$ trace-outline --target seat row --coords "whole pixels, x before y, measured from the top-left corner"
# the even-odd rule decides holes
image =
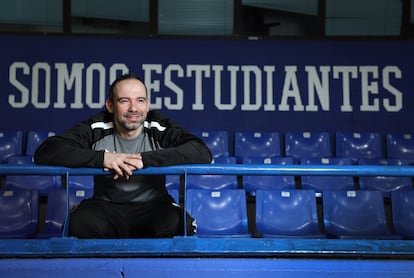
[[[65,180],[62,179],[62,176],[44,175],[5,175],[3,181],[4,179],[4,189],[34,189],[39,191],[40,196],[47,196],[49,191],[57,188],[61,188],[65,185],[70,188],[77,189],[92,189],[94,183],[93,176],[75,176],[71,175]],[[34,163],[31,156],[13,156],[9,158],[8,164],[23,165],[34,165]]]
[[[26,133],[22,131],[18,130],[12,131],[8,130],[6,131],[0,131],[0,163],[8,163],[9,159],[14,156],[33,156],[38,146],[45,140],[49,137],[55,135],[55,131],[29,131]]]
[[[184,194],[186,210],[197,220],[197,237],[267,237],[296,238],[342,238],[379,239],[414,239],[414,191],[396,192],[391,193],[392,222],[387,221],[382,193],[378,191],[348,191],[344,190],[334,191],[326,191],[322,198],[323,216],[319,217],[316,198],[314,190],[258,190],[255,199],[255,219],[248,219],[246,204],[246,192],[241,189],[214,190],[198,189],[187,189]],[[62,236],[62,229],[68,209],[77,204],[83,199],[92,195],[91,190],[69,190],[69,204],[66,203],[66,189],[54,189],[49,192],[44,227],[42,231],[38,232],[38,219],[39,193],[35,190],[1,190],[0,201],[0,238],[49,238]],[[253,221],[255,225],[254,232],[249,231],[248,221]],[[178,191],[173,190],[171,194],[178,199]]]
[[[284,134],[276,132],[264,132],[248,131],[234,132],[234,138],[230,140],[230,132],[224,131],[195,131],[194,133],[204,140],[209,147],[213,154],[214,158],[235,156],[238,163],[242,163],[244,158],[255,157],[263,157],[261,158],[284,156],[293,158],[296,164],[303,158],[316,158],[331,157],[350,158],[354,164],[358,163],[358,159],[385,158],[393,158],[404,159],[414,162],[414,133],[387,133],[385,136],[378,132],[337,132],[334,134],[327,132],[285,132]]]
[[[236,157],[237,163],[242,163],[244,157],[272,157],[283,156],[292,157],[296,163],[303,158],[328,157],[343,157],[352,159],[355,164],[360,157],[366,159],[375,158],[396,158],[414,161],[414,133],[388,133],[384,135],[378,132],[337,132],[333,134],[326,132],[285,132],[284,134],[277,132],[243,131],[238,132],[197,130],[193,132],[204,140],[212,152],[215,159],[219,157]],[[47,138],[55,134],[55,131],[40,131],[0,131],[0,163],[7,163],[10,157],[23,155],[32,156],[39,145]]]
[[[53,188],[47,192],[46,211],[44,219],[40,220],[39,208],[42,202],[40,199],[42,196],[38,190],[28,189],[6,189],[0,190],[0,238],[44,238],[59,237],[63,235],[63,227],[68,210],[79,204],[84,199],[92,197],[93,193],[93,189],[75,189]],[[170,193],[178,204],[179,201],[179,194],[178,190],[172,190]],[[69,193],[69,197],[67,200],[67,193]],[[39,221],[44,221],[44,223],[39,223]],[[43,224],[41,228],[40,224]]]
[[[348,176],[322,176],[306,175],[298,177],[294,176],[276,175],[269,175],[265,176],[257,175],[246,175],[242,176],[205,174],[206,175],[187,175],[185,182],[186,188],[191,189],[195,189],[199,188],[216,190],[242,188],[250,195],[255,195],[255,192],[260,189],[277,189],[281,190],[288,189],[312,189],[319,197],[326,190],[353,190],[357,189],[381,191],[385,197],[389,197],[391,192],[398,191],[413,190],[413,182],[412,177],[372,176],[362,176],[358,177]],[[299,160],[301,165],[352,165],[351,159],[347,158],[311,158]],[[243,158],[243,164],[290,165],[294,163],[293,158],[289,157],[257,158]],[[382,165],[399,166],[408,165],[408,161],[400,159],[382,158],[375,159],[359,159],[359,165]],[[172,189],[177,189],[184,183],[178,175],[167,175],[166,180],[166,187]],[[235,157],[228,158],[218,158],[214,161],[221,164],[235,163]]]

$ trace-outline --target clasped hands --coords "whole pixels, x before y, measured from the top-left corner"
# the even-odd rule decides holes
[[[108,152],[104,152],[104,171],[113,171],[114,173],[113,179],[116,180],[123,175],[127,181],[131,175],[132,176],[134,170],[143,169],[143,163],[141,154],[114,153]]]

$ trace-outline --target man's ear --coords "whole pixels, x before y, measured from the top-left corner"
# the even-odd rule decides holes
[[[113,113],[113,102],[111,100],[107,99],[105,103],[107,110],[111,113]]]

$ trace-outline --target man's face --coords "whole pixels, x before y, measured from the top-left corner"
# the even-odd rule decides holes
[[[133,131],[141,132],[143,124],[146,118],[150,104],[146,94],[145,86],[139,80],[133,79],[126,79],[117,83],[114,89],[114,100],[107,100],[106,105],[109,112],[113,113],[114,117],[114,122],[118,132],[122,134],[125,133],[129,133]]]

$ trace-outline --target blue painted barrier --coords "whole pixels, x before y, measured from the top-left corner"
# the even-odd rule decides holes
[[[159,167],[151,167],[134,171],[134,174],[143,175],[158,175],[191,174],[195,175],[206,174],[248,175],[315,175],[322,176],[326,175],[339,176],[414,176],[414,166],[391,166],[369,165],[362,166],[360,165],[258,165],[252,164],[248,165],[238,164],[190,164],[188,165],[183,165]],[[108,175],[112,173],[106,172],[101,169],[91,168],[70,168],[54,166],[38,166],[16,165],[0,165],[0,175],[67,175]]]
[[[0,256],[76,256],[85,256],[114,255],[119,256],[136,254],[140,256],[165,255],[173,256],[228,255],[264,256],[271,255],[320,255],[333,254],[338,255],[407,256],[414,256],[414,241],[406,240],[383,241],[379,240],[307,240],[267,239],[205,239],[190,237],[179,237],[172,239],[147,240],[143,239],[125,240],[79,240],[71,238],[56,238],[48,240],[0,240]],[[308,165],[252,165],[230,164],[221,165],[215,164],[199,165],[184,165],[161,167],[152,167],[135,171],[134,174],[144,175],[163,174],[167,175],[174,174],[186,175],[191,174],[272,175],[342,175],[361,176],[365,175],[398,176],[414,176],[414,166],[362,166]],[[54,166],[0,165],[0,175],[107,175],[112,174],[101,169],[91,168],[71,168]]]
[[[276,277],[291,278],[306,278],[310,277],[327,278],[347,278],[351,277],[380,278],[399,277],[397,278],[413,277],[413,261],[393,260],[394,261],[369,260],[331,259],[327,260],[309,259],[247,258],[195,258],[83,258],[69,259],[65,258],[45,259],[35,259],[31,258],[23,260],[8,259],[0,260],[0,276],[5,277],[22,277],[26,278],[37,277],[48,278],[57,277],[61,278],[72,277],[107,278],[152,277],[206,278],[217,277],[233,277],[242,278],[261,277],[272,278]]]
[[[0,273],[5,277],[30,277],[38,275],[45,277],[55,277],[58,271],[60,277],[69,277],[86,274],[90,277],[133,277],[137,273],[141,275],[157,276],[202,277],[217,275],[224,277],[250,277],[253,273],[259,277],[274,277],[273,275],[282,274],[286,277],[307,277],[311,274],[317,274],[321,277],[349,277],[362,274],[367,277],[412,277],[414,273],[414,240],[303,239],[241,238],[201,238],[189,236],[161,239],[109,239],[83,240],[64,236],[50,239],[14,239],[0,240]],[[299,175],[400,176],[414,176],[414,166],[360,166],[302,165],[251,165],[227,164],[225,165],[183,165],[163,167],[153,167],[135,171],[134,174],[143,175],[163,174],[167,175],[208,174],[253,175]],[[110,175],[100,169],[72,168],[48,166],[0,165],[0,175]],[[58,259],[61,263],[53,266]]]

